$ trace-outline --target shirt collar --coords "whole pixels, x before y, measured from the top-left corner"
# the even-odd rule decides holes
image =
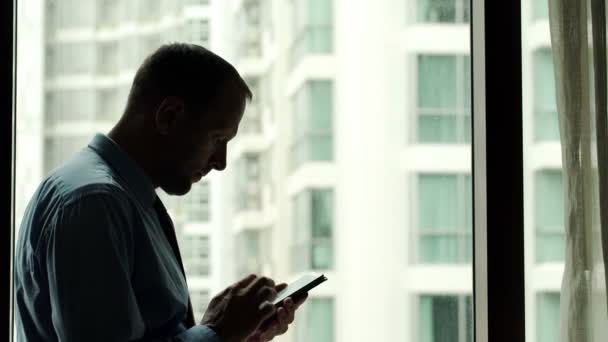
[[[116,143],[104,134],[97,133],[88,146],[97,152],[127,184],[127,185],[135,194],[138,199],[144,204],[151,207],[156,199],[156,194],[154,186],[150,178],[146,175],[141,167]]]

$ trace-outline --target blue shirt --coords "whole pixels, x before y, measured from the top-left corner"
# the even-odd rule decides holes
[[[178,341],[221,342],[217,335],[208,327],[199,324],[187,329],[188,289],[178,261],[165,234],[153,205],[157,198],[153,184],[143,171],[121,148],[105,135],[97,134],[90,144],[45,178],[34,194],[26,209],[19,232],[15,261],[16,321],[17,342],[57,341],[65,342],[124,341]]]

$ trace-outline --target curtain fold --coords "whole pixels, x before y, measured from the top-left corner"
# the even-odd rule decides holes
[[[563,169],[565,202],[566,256],[561,295],[561,342],[574,342],[608,341],[608,303],[606,297],[606,276],[604,260],[608,250],[608,139],[606,117],[606,23],[605,0],[549,0],[550,27],[556,80],[556,89]]]

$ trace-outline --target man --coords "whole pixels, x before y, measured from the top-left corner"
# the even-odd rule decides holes
[[[172,223],[155,191],[157,187],[172,195],[187,194],[193,185],[213,169],[220,171],[225,170],[227,142],[235,136],[247,102],[253,95],[236,70],[225,60],[200,46],[178,43],[163,46],[145,60],[135,76],[124,113],[119,121],[107,135],[97,134],[89,145],[46,177],[33,196],[26,210],[19,234],[15,264],[16,316],[18,341],[30,342],[47,341],[75,342],[144,341],[252,342],[267,341],[285,332],[294,318],[294,312],[305,299],[287,299],[278,310],[270,302],[286,284],[276,285],[273,280],[252,275],[227,288],[212,300],[200,324],[195,324],[180,256]]]

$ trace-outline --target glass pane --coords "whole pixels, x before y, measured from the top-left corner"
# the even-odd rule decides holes
[[[421,143],[462,143],[470,141],[471,131],[470,113],[471,109],[470,74],[470,60],[469,56],[445,55],[435,55],[425,54],[417,56],[417,86],[418,98],[417,102],[418,116],[417,141]]]
[[[537,339],[538,342],[552,342],[560,340],[560,297],[559,293],[544,293],[537,295],[537,313],[536,317]]]
[[[560,341],[559,294],[554,292],[562,288],[564,261],[566,250],[565,230],[564,179],[562,179],[562,156],[557,107],[556,85],[548,9],[550,0],[522,0],[522,42],[530,42],[522,45],[522,82],[523,118],[524,196],[524,236],[526,283],[526,317],[534,317],[526,326],[526,336],[537,342]]]
[[[433,236],[421,236],[420,247],[420,253],[419,262],[422,263],[434,264],[441,263],[453,263],[459,260],[459,242],[455,236],[443,236],[435,235]]]
[[[418,106],[424,108],[452,108],[456,107],[457,101],[456,92],[457,94],[456,81],[456,65],[457,59],[453,56],[443,56],[423,55],[418,57]]]
[[[466,342],[461,340],[459,330],[465,328],[459,326],[459,310],[459,298],[455,296],[421,296],[420,299],[420,341],[425,342]]]
[[[533,8],[532,7],[533,17],[535,19],[548,19],[549,17],[549,5],[548,1],[551,1],[549,0],[531,0]]]
[[[173,221],[196,319],[199,323],[209,300],[250,271],[284,283],[306,272],[324,273],[330,280],[310,293],[289,333],[273,339],[288,342],[370,342],[370,331],[382,331],[380,342],[450,341],[469,342],[472,330],[471,277],[472,240],[470,59],[469,0],[408,0],[400,2],[385,0],[351,2],[328,0],[20,0],[17,109],[17,170],[15,218],[22,232],[36,202],[35,191],[48,182],[51,172],[61,172],[89,144],[97,133],[108,135],[125,112],[134,77],[144,60],[163,44],[176,41],[203,45],[234,66],[253,93],[235,137],[226,148],[226,170],[214,170],[183,195],[169,195],[161,188],[155,189]],[[174,174],[181,158],[178,150],[168,153],[156,148],[153,154],[167,175]],[[153,256],[133,271],[153,278],[165,268],[175,271],[171,279],[178,279],[181,271],[171,261],[153,268]],[[154,321],[174,322],[164,315],[176,311],[172,308],[150,312],[142,308],[148,336],[156,339]],[[140,129],[126,136],[143,149],[155,146]],[[163,233],[149,227],[153,219],[133,219],[144,226],[139,232]],[[411,44],[402,33],[414,29],[421,44]],[[360,314],[361,303],[372,303],[374,317]],[[377,278],[394,285],[394,291],[378,291]],[[407,331],[397,327],[394,316],[405,320]],[[135,162],[150,179],[156,178],[148,168]],[[136,253],[145,240],[135,237]],[[89,177],[96,172],[79,172],[78,177]],[[395,305],[395,298],[406,298],[404,305]],[[411,277],[419,280],[405,285],[402,280]],[[542,239],[552,239],[553,231],[547,231]],[[201,167],[208,159],[202,158],[193,167]],[[78,302],[84,308],[91,303],[84,299]],[[428,304],[420,304],[420,298],[428,298]],[[126,152],[124,142],[115,143]],[[444,280],[446,273],[458,275]],[[205,131],[190,135],[204,137]],[[549,112],[555,107],[538,107]],[[163,290],[163,285],[146,288]],[[113,317],[98,317],[105,322]]]
[[[559,140],[559,130],[556,106],[555,81],[551,50],[547,48],[543,48],[534,52],[534,86],[535,120],[535,134],[536,140],[542,141],[551,140]]]
[[[461,200],[458,194],[457,176],[449,175],[421,175],[419,178],[419,187],[418,191],[419,197],[419,228],[423,231],[453,231],[457,229],[458,225],[457,203]]]
[[[426,113],[419,116],[418,133],[418,141],[422,143],[449,143],[456,142],[458,137],[457,126],[458,118],[453,114],[441,114],[435,115]]]
[[[455,22],[457,17],[456,14],[456,0],[419,0],[417,5],[418,9],[418,13],[417,17],[419,22]]]

